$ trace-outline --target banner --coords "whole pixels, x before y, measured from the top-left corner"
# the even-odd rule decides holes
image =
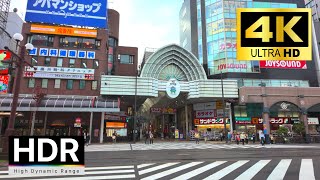
[[[9,60],[11,59],[11,53],[8,51],[4,50],[0,50],[0,74],[3,75],[7,75],[9,71],[8,70],[9,64],[4,63],[1,61],[6,60],[4,61]]]
[[[103,28],[107,28],[107,0],[54,0],[28,0],[26,15],[25,20],[28,22],[46,23],[51,24],[72,25],[90,27]]]
[[[67,79],[84,80],[94,80],[94,75],[88,74],[71,74],[53,73],[35,72],[25,72],[24,75],[24,77],[31,78],[38,78],[55,79]]]
[[[283,61],[285,60],[277,61],[270,60],[266,61],[259,61],[260,64],[260,68],[271,68],[288,69],[307,69],[307,66],[306,61]]]
[[[212,117],[210,118],[216,117],[215,112],[214,110],[204,110],[202,111],[196,111],[195,113],[195,117],[198,118],[208,118]]]
[[[68,27],[55,26],[43,25],[39,25],[33,24],[32,23],[30,32],[35,33],[46,34],[61,35],[70,36],[85,37],[89,37],[96,38],[97,36],[97,30],[93,29],[84,29]]]
[[[8,88],[9,79],[9,75],[0,75],[0,94],[7,94]]]

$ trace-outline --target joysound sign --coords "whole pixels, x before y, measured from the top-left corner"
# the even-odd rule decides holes
[[[173,78],[169,80],[166,85],[166,93],[169,98],[173,99],[179,96],[181,89],[180,83],[175,79],[173,79]]]

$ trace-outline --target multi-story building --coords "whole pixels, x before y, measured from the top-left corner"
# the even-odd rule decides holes
[[[318,118],[319,114],[315,115],[319,108],[310,108],[317,106],[317,102],[319,97],[315,95],[317,101],[309,101],[303,98],[311,93],[316,94],[315,89],[307,87],[318,87],[319,83],[316,75],[318,71],[315,60],[320,56],[313,50],[314,61],[280,62],[286,64],[280,68],[265,61],[236,61],[236,8],[303,8],[305,5],[303,0],[241,0],[237,1],[233,0],[216,0],[212,1],[190,0],[185,0],[180,11],[180,45],[194,54],[207,72],[207,77],[215,79],[219,78],[237,80],[240,91],[239,101],[236,103],[232,103],[232,110],[237,130],[253,132],[264,129],[262,123],[266,123],[268,128],[267,134],[274,132],[279,126],[274,119],[284,118],[299,119],[307,124],[307,117],[302,116],[303,113]],[[259,94],[265,98],[253,100],[252,94]],[[291,92],[287,94],[275,95],[277,92]],[[290,112],[284,112],[284,108],[290,106]],[[280,125],[284,125],[290,121],[280,123]],[[289,96],[301,97],[291,99]],[[312,133],[316,132],[314,127]],[[195,42],[198,47],[194,47]],[[319,124],[318,119],[316,124]]]
[[[125,121],[127,114],[120,110],[126,108],[120,101],[120,97],[108,97],[100,95],[101,81],[101,75],[111,74],[120,76],[123,75],[135,75],[137,67],[137,59],[138,49],[134,47],[126,47],[118,45],[119,33],[119,13],[114,10],[108,10],[108,29],[98,28],[78,28],[71,26],[61,26],[52,24],[34,23],[28,22],[23,24],[22,33],[24,38],[21,44],[32,43],[35,48],[28,53],[25,57],[26,64],[23,72],[23,78],[21,79],[19,104],[17,110],[20,114],[17,118],[15,128],[20,135],[26,135],[30,133],[30,127],[34,127],[33,135],[79,135],[85,130],[91,133],[92,140],[93,142],[110,140],[108,138],[116,129],[125,139],[127,135],[127,124]],[[10,110],[11,95],[3,95],[0,110],[6,111]],[[2,129],[4,130],[8,119],[4,116]],[[4,103],[8,101],[9,104]]]

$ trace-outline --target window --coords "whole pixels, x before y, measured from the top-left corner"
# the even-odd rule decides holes
[[[37,56],[33,56],[31,59],[31,65],[36,66],[37,66],[38,62],[37,59],[38,61],[38,57]]]
[[[234,109],[235,117],[247,117],[247,115],[246,106],[235,106]]]
[[[69,59],[69,67],[71,68],[75,68],[75,59]]]
[[[252,72],[260,72],[260,70],[259,61],[251,61],[252,65]]]
[[[99,60],[94,60],[93,63],[93,67],[94,69],[98,69],[99,67]]]
[[[71,47],[78,48],[80,43],[79,41],[81,41],[81,38],[73,37],[61,37],[60,40],[60,47]]]
[[[54,36],[43,35],[39,35],[35,34],[36,35],[30,35],[28,38],[28,42],[34,45],[35,46],[48,46],[52,47],[53,45]]]
[[[50,66],[50,59],[51,61],[50,57],[46,57],[45,59],[44,66]]]
[[[72,90],[73,88],[73,80],[67,80],[67,88],[68,90]]]
[[[62,67],[63,65],[63,58],[58,58],[57,61],[57,65],[55,66],[59,67]]]
[[[81,62],[81,68],[88,68],[87,64],[87,60],[86,59],[82,59]]]
[[[48,79],[42,79],[41,87],[43,88],[47,88],[48,86]]]
[[[79,87],[79,89],[85,89],[85,87],[86,81],[84,80],[80,80]]]
[[[58,88],[56,89],[60,88],[61,82],[61,80],[59,79],[55,79],[55,81],[54,88]]]
[[[35,79],[34,78],[30,78],[28,81],[28,88],[34,88],[35,86]]]
[[[100,40],[96,40],[95,43],[95,47],[96,49],[100,49],[101,45],[101,41]]]
[[[84,49],[94,49],[95,47],[95,39],[83,38],[82,42],[80,47]]]
[[[98,81],[92,81],[92,90],[97,90],[98,88]]]
[[[120,63],[123,64],[133,64],[133,57],[135,56],[131,55],[120,55]]]

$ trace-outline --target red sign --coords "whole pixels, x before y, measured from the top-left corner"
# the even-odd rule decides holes
[[[10,60],[11,58],[11,53],[5,50],[0,50],[0,73],[2,75],[7,75],[8,73],[8,64],[3,64],[1,61],[4,60]]]
[[[77,123],[81,123],[81,118],[76,118],[75,122]]]
[[[269,60],[265,61],[259,61],[260,65],[260,68],[271,68],[288,69],[307,69],[306,61],[295,61],[291,60],[289,61],[279,60],[281,61],[273,60]]]
[[[224,124],[223,119],[224,118],[202,118],[200,119],[194,119],[195,126],[196,125],[200,125],[215,124]]]
[[[6,94],[8,90],[9,75],[0,75],[0,94]]]
[[[195,111],[195,117],[198,118],[211,118],[216,117],[216,115],[215,110],[205,110],[201,111]]]

